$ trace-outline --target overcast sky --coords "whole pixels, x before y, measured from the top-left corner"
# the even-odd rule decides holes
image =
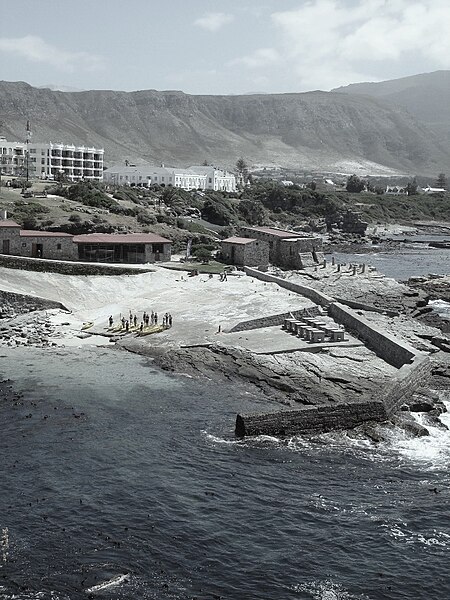
[[[326,90],[353,82],[382,80],[450,68],[450,0],[118,0],[2,0],[0,6],[0,80],[25,81],[35,86],[52,84],[80,89],[109,89],[129,91],[147,89],[177,89],[194,94],[221,94],[297,92],[319,89]]]

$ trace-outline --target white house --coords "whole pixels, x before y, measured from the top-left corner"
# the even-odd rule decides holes
[[[385,192],[385,194],[396,195],[407,195],[407,190],[406,186],[395,185],[393,186],[387,186]]]
[[[422,191],[427,194],[440,193],[446,193],[447,190],[444,188],[436,188],[428,186],[424,188],[423,187]]]
[[[202,166],[195,165],[188,168],[190,170],[206,176],[206,189],[210,189],[218,191],[236,192],[236,180],[235,175],[224,170],[218,169],[213,166],[202,165]]]
[[[154,183],[163,187],[170,186],[181,188],[187,190],[199,189],[204,190],[209,189],[231,191],[236,189],[234,176],[221,170],[206,166],[194,166],[186,168],[157,166],[147,164],[141,165],[118,164],[103,171],[103,181],[117,185],[132,185],[148,187]]]
[[[3,175],[25,177],[28,171],[29,177],[38,177],[44,179],[55,179],[59,175],[63,174],[72,181],[83,180],[102,180],[103,168],[104,149],[59,143],[8,142],[4,137],[0,137],[0,167]]]

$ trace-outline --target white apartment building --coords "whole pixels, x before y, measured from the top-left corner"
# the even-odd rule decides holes
[[[201,167],[193,166],[185,169],[177,167],[157,167],[150,165],[126,165],[119,164],[105,170],[103,176],[103,181],[116,185],[130,185],[143,186],[147,187],[153,184],[159,185],[163,187],[169,186],[178,187],[187,190],[200,189],[204,190],[209,189],[235,191],[236,187],[234,176],[213,167]]]
[[[7,142],[5,138],[0,137],[0,167],[3,175],[25,177],[28,169],[28,177],[54,180],[60,175],[64,174],[70,181],[87,180],[103,180],[103,167],[104,149],[99,149],[92,147],[80,146],[58,143],[35,143]]]

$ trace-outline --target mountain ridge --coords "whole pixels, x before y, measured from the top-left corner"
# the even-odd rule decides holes
[[[427,125],[411,116],[405,109],[390,102],[353,93],[315,91],[302,93],[235,95],[190,95],[178,90],[142,90],[131,92],[108,90],[92,90],[71,92],[53,91],[48,88],[36,88],[24,82],[10,82],[0,81],[0,120],[3,124],[1,134],[11,141],[24,140],[26,120],[31,120],[34,140],[84,144],[105,148],[106,164],[124,160],[173,163],[183,165],[198,164],[205,160],[230,168],[241,155],[251,164],[276,164],[300,169],[338,171],[350,166],[350,172],[360,165],[369,172],[436,173],[450,162],[450,144],[446,145]]]

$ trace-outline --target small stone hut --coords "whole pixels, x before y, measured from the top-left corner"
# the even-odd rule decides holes
[[[266,242],[255,239],[244,237],[231,237],[222,241],[221,248],[222,259],[228,263],[240,266],[266,266],[269,261],[269,246]]]
[[[288,269],[301,269],[315,264],[323,260],[323,250],[322,239],[317,236],[305,235],[305,234],[268,227],[242,227],[240,230],[241,235],[248,238],[255,239],[261,242],[266,242],[269,246],[269,262],[277,266]]]

